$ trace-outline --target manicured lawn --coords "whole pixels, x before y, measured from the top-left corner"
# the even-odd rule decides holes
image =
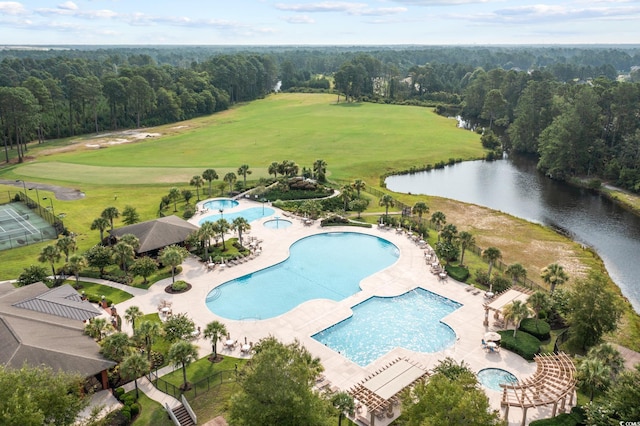
[[[173,423],[164,409],[159,403],[149,398],[140,390],[138,402],[141,408],[140,414],[132,424],[136,426],[145,426],[149,425],[160,426],[173,426]],[[135,389],[127,394],[135,395]]]
[[[118,304],[127,300],[134,296],[126,292],[112,287],[94,283],[86,282],[80,280],[79,283],[81,287],[76,289],[80,292],[84,292],[88,295],[93,295],[99,297],[103,295],[109,300],[115,304]],[[75,286],[75,280],[67,280],[66,283]]]
[[[211,376],[217,372],[228,370],[234,370],[237,363],[238,370],[242,370],[248,359],[240,359],[228,356],[224,356],[224,359],[218,363],[213,363],[208,360],[207,357],[200,359],[190,364],[187,368],[187,380],[191,383],[196,383],[205,378]],[[172,384],[177,387],[181,386],[183,382],[182,370],[179,366],[175,371],[162,377],[162,379]]]

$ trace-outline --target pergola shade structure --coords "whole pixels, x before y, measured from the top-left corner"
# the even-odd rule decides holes
[[[556,354],[544,354],[536,355],[534,359],[537,366],[536,373],[531,377],[513,384],[501,384],[503,391],[501,406],[505,408],[505,418],[508,418],[509,407],[520,407],[523,411],[522,426],[526,424],[527,409],[534,407],[553,405],[552,418],[556,415],[558,403],[564,412],[567,395],[569,399],[569,405],[573,404],[576,380],[576,368],[570,357],[562,352]]]
[[[424,368],[406,359],[398,358],[379,370],[372,374],[347,392],[351,395],[366,407],[370,417],[368,421],[370,425],[374,426],[376,417],[380,419],[384,418],[385,413],[389,414],[393,417],[393,407],[399,405],[399,400],[397,395],[406,388],[429,375],[428,371]]]

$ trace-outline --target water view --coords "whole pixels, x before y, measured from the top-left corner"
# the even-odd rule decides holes
[[[475,161],[461,163],[442,169],[410,175],[393,176],[386,179],[387,187],[393,191],[440,196],[480,205],[501,211],[566,232],[577,241],[593,247],[602,258],[612,279],[619,285],[623,293],[631,302],[636,311],[640,313],[640,286],[636,279],[640,274],[640,263],[637,258],[640,251],[640,218],[613,203],[607,199],[588,190],[573,187],[547,178],[537,171],[533,162],[523,159],[510,159],[495,162]]]

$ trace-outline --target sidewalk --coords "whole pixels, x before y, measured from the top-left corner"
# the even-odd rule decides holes
[[[124,284],[122,284],[107,280],[98,278],[93,278],[80,276],[80,281],[82,281],[99,284],[107,286],[121,290],[131,294],[134,296],[141,296],[147,294],[148,290],[134,287]]]
[[[151,399],[159,403],[165,410],[165,404],[169,405],[170,409],[173,409],[181,405],[181,402],[171,396],[160,391],[150,382],[146,376],[143,376],[138,379],[138,389]],[[135,384],[133,380],[122,387],[128,392],[135,390]],[[159,376],[166,374],[174,370],[162,372],[166,367],[158,371]]]

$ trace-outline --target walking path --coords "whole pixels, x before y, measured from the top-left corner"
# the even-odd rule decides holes
[[[299,341],[316,356],[320,358],[325,369],[324,376],[338,389],[347,390],[375,371],[399,357],[408,358],[431,370],[444,357],[452,357],[458,362],[463,361],[475,372],[487,367],[502,368],[523,379],[534,374],[536,365],[507,350],[487,354],[480,345],[484,333],[494,329],[492,325],[484,327],[484,297],[467,291],[468,285],[452,280],[442,281],[430,272],[422,250],[404,234],[388,228],[320,227],[318,223],[307,227],[301,221],[278,210],[280,217],[287,216],[292,223],[289,228],[269,229],[262,224],[271,218],[260,219],[251,223],[250,235],[262,241],[262,254],[254,259],[236,266],[209,270],[194,257],[189,257],[183,264],[182,273],[176,277],[192,284],[192,290],[181,294],[166,294],[163,289],[171,282],[171,278],[154,283],[147,291],[107,282],[100,282],[135,294],[134,298],[116,305],[119,312],[124,312],[130,306],[136,305],[145,313],[158,312],[161,301],[171,302],[173,314],[185,313],[202,329],[211,321],[216,320],[225,324],[233,339],[255,342],[266,336],[274,336],[284,342]],[[325,232],[357,232],[382,237],[397,246],[400,253],[398,260],[391,266],[361,281],[361,291],[341,301],[313,300],[305,302],[285,314],[269,319],[236,321],[217,316],[208,309],[205,302],[207,294],[213,289],[228,281],[283,261],[288,257],[291,244],[303,237]],[[464,305],[442,320],[456,332],[457,340],[453,346],[436,353],[419,353],[398,347],[365,367],[360,366],[315,340],[310,336],[349,317],[353,306],[373,296],[396,296],[419,287],[459,302]],[[168,397],[152,387],[147,379],[142,379],[140,389],[151,398],[164,404]],[[550,408],[537,408],[527,412],[529,421],[550,416]],[[194,343],[199,347],[199,357],[204,357],[211,352],[210,342],[200,337]],[[492,408],[500,410],[500,392],[486,389]],[[221,349],[220,354],[241,358],[249,356],[241,353],[239,346]],[[512,408],[509,412],[509,424],[520,424],[522,417],[520,410]],[[237,211],[255,206],[255,202],[240,198]],[[195,224],[205,216],[199,215],[190,220]],[[122,330],[131,333],[130,325],[125,322]],[[173,370],[169,367],[159,375]],[[133,389],[133,382],[125,387]]]

